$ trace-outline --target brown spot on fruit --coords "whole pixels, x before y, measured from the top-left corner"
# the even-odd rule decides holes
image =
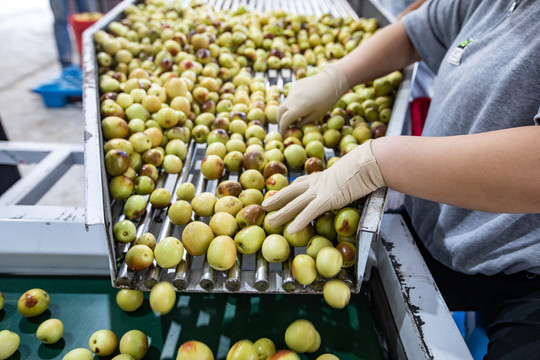
[[[340,226],[340,231],[347,232],[351,230],[350,226],[349,225],[349,221],[346,219],[344,219],[341,228]]]
[[[29,308],[34,307],[38,302],[38,300],[36,298],[29,294],[28,293],[25,297],[24,302],[25,306]]]

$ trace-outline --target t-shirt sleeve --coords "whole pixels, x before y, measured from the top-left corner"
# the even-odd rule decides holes
[[[425,4],[418,9],[404,16],[402,20],[408,35],[420,56],[434,73],[437,73],[440,65],[447,51],[458,35],[464,22],[469,18],[474,11],[481,0],[428,0]]]
[[[535,125],[540,126],[540,106],[538,112],[534,118],[535,124]]]

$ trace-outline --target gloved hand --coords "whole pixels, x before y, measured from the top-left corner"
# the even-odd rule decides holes
[[[324,212],[334,209],[339,209],[385,185],[385,183],[371,149],[371,139],[348,153],[329,168],[323,171],[299,177],[288,186],[279,191],[274,195],[266,199],[262,204],[263,208],[268,211],[281,209],[269,217],[268,220],[271,226],[278,226],[285,223],[296,216],[295,220],[288,226],[288,232],[293,233],[306,227],[311,221]]]
[[[332,64],[327,64],[324,69],[315,75],[303,78],[293,84],[290,89],[287,97],[283,103],[279,106],[277,113],[277,118],[281,132],[300,119],[298,125],[301,126],[307,123],[314,122],[324,115],[331,107],[335,105],[342,95],[346,93],[349,89],[348,81],[342,71]]]

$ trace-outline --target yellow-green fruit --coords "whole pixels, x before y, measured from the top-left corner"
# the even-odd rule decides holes
[[[151,307],[153,311],[162,315],[169,313],[172,309],[176,301],[176,293],[172,285],[168,282],[160,282],[154,286],[151,290],[149,299]]]
[[[300,357],[294,352],[290,350],[280,350],[273,354],[269,359],[270,360],[300,360]]]
[[[67,353],[62,359],[63,360],[92,360],[94,359],[94,355],[90,350],[83,348],[76,348]]]
[[[132,356],[135,360],[140,360],[145,356],[148,349],[148,337],[142,332],[138,330],[130,330],[123,335],[120,341],[119,346],[120,352],[123,354],[128,354]]]
[[[335,229],[338,234],[344,236],[351,236],[355,234],[358,228],[360,217],[360,212],[356,209],[351,207],[347,207],[338,211],[335,217],[334,222]]]
[[[26,317],[30,317],[37,316],[41,314],[46,311],[49,305],[50,301],[49,296],[47,292],[41,289],[35,288],[27,291],[22,295],[18,301],[18,310],[20,314]]]
[[[271,339],[265,338],[260,338],[253,344],[257,351],[259,356],[259,360],[266,360],[270,358],[276,351],[275,345],[273,341]]]
[[[163,268],[171,268],[177,266],[180,262],[184,253],[184,247],[180,240],[174,237],[166,237],[157,243],[156,247],[154,251],[154,257],[158,265]]]
[[[315,360],[340,360],[339,357],[335,356],[336,355],[325,353],[327,354],[323,354],[316,358],[318,359]]]
[[[222,235],[223,236],[218,236],[212,240],[208,248],[207,253],[207,260],[210,266],[216,270],[220,271],[224,271],[230,269],[234,264],[236,260],[237,251],[235,242],[230,236]]]
[[[333,279],[325,283],[323,290],[323,295],[325,300],[327,304],[333,308],[338,309],[342,309],[347,306],[350,300],[351,294],[349,286],[341,280],[337,279]]]
[[[111,355],[116,349],[118,345],[118,341],[117,337],[115,333],[111,331],[106,329],[102,329],[97,331],[92,334],[89,340],[89,347],[92,352],[100,357],[105,356]]]
[[[135,358],[128,354],[120,354],[116,356],[111,360],[135,360]]]
[[[304,254],[299,254],[293,259],[292,266],[292,272],[293,276],[297,282],[303,285],[309,285],[314,281],[317,276],[317,271],[316,264],[314,259],[308,255]]]
[[[196,189],[195,185],[191,183],[183,183],[177,188],[176,193],[178,200],[180,200],[191,201],[195,195]]]
[[[287,346],[290,349],[296,352],[302,353],[306,352],[312,348],[316,343],[317,337],[317,332],[313,324],[309,321],[305,319],[299,319],[290,324],[286,330],[285,335],[285,342]]]
[[[179,200],[170,205],[168,211],[168,215],[171,222],[175,225],[180,225],[188,223],[191,219],[193,209],[191,205],[188,201],[184,200]]]
[[[209,347],[205,344],[201,342],[192,340],[193,341],[188,341],[182,344],[179,349],[176,360],[214,360],[214,356],[212,352]]]
[[[332,247],[324,247],[317,252],[316,262],[316,266],[318,273],[322,276],[326,278],[331,278],[338,274],[342,267],[343,263],[343,257],[340,252],[336,248]]]
[[[12,355],[16,352],[18,348],[20,343],[20,339],[19,335],[15,333],[8,330],[0,331],[0,360],[8,359]]]
[[[1,311],[4,305],[5,301],[4,294],[3,296],[2,292],[0,292],[0,309]]]
[[[226,360],[258,360],[259,356],[257,350],[251,341],[247,340],[240,340],[233,345],[230,349],[227,355]]]
[[[119,307],[123,310],[127,312],[131,312],[136,310],[142,305],[144,297],[143,292],[139,290],[122,289],[118,291],[116,297],[116,301]]]
[[[320,250],[321,249],[325,247],[333,247],[333,246],[332,242],[325,237],[320,235],[315,235],[317,236],[312,237],[307,245],[306,252],[308,255],[315,259],[316,259],[317,255]]]
[[[214,238],[214,234],[211,228],[207,224],[200,221],[193,221],[188,224],[184,229],[182,236],[182,241],[186,251],[191,255],[196,256],[205,254],[211,242]]]
[[[302,247],[307,245],[309,241],[314,235],[314,230],[313,225],[309,224],[304,228],[300,230],[293,234],[289,233],[288,227],[292,222],[292,221],[286,223],[283,231],[283,235],[287,240],[291,246],[296,247]]]
[[[47,344],[53,344],[59,341],[62,337],[64,331],[64,327],[62,322],[58,319],[48,319],[41,324],[38,328],[36,332],[36,336],[42,343]]]
[[[311,353],[315,352],[320,348],[321,342],[321,337],[319,333],[320,332],[316,332],[316,338],[315,342],[310,349],[305,352]]]

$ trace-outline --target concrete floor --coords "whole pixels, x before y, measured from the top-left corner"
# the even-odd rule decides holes
[[[60,76],[61,68],[58,62],[53,29],[53,19],[48,0],[25,0],[16,2],[0,1],[0,52],[2,56],[0,62],[0,114],[4,128],[10,141],[66,143],[83,144],[84,119],[82,111],[82,103],[71,103],[62,108],[46,108],[40,95],[34,93],[29,90]],[[38,203],[44,205],[84,206],[84,166],[74,166]],[[20,170],[24,177],[31,170],[32,166],[21,166]]]

